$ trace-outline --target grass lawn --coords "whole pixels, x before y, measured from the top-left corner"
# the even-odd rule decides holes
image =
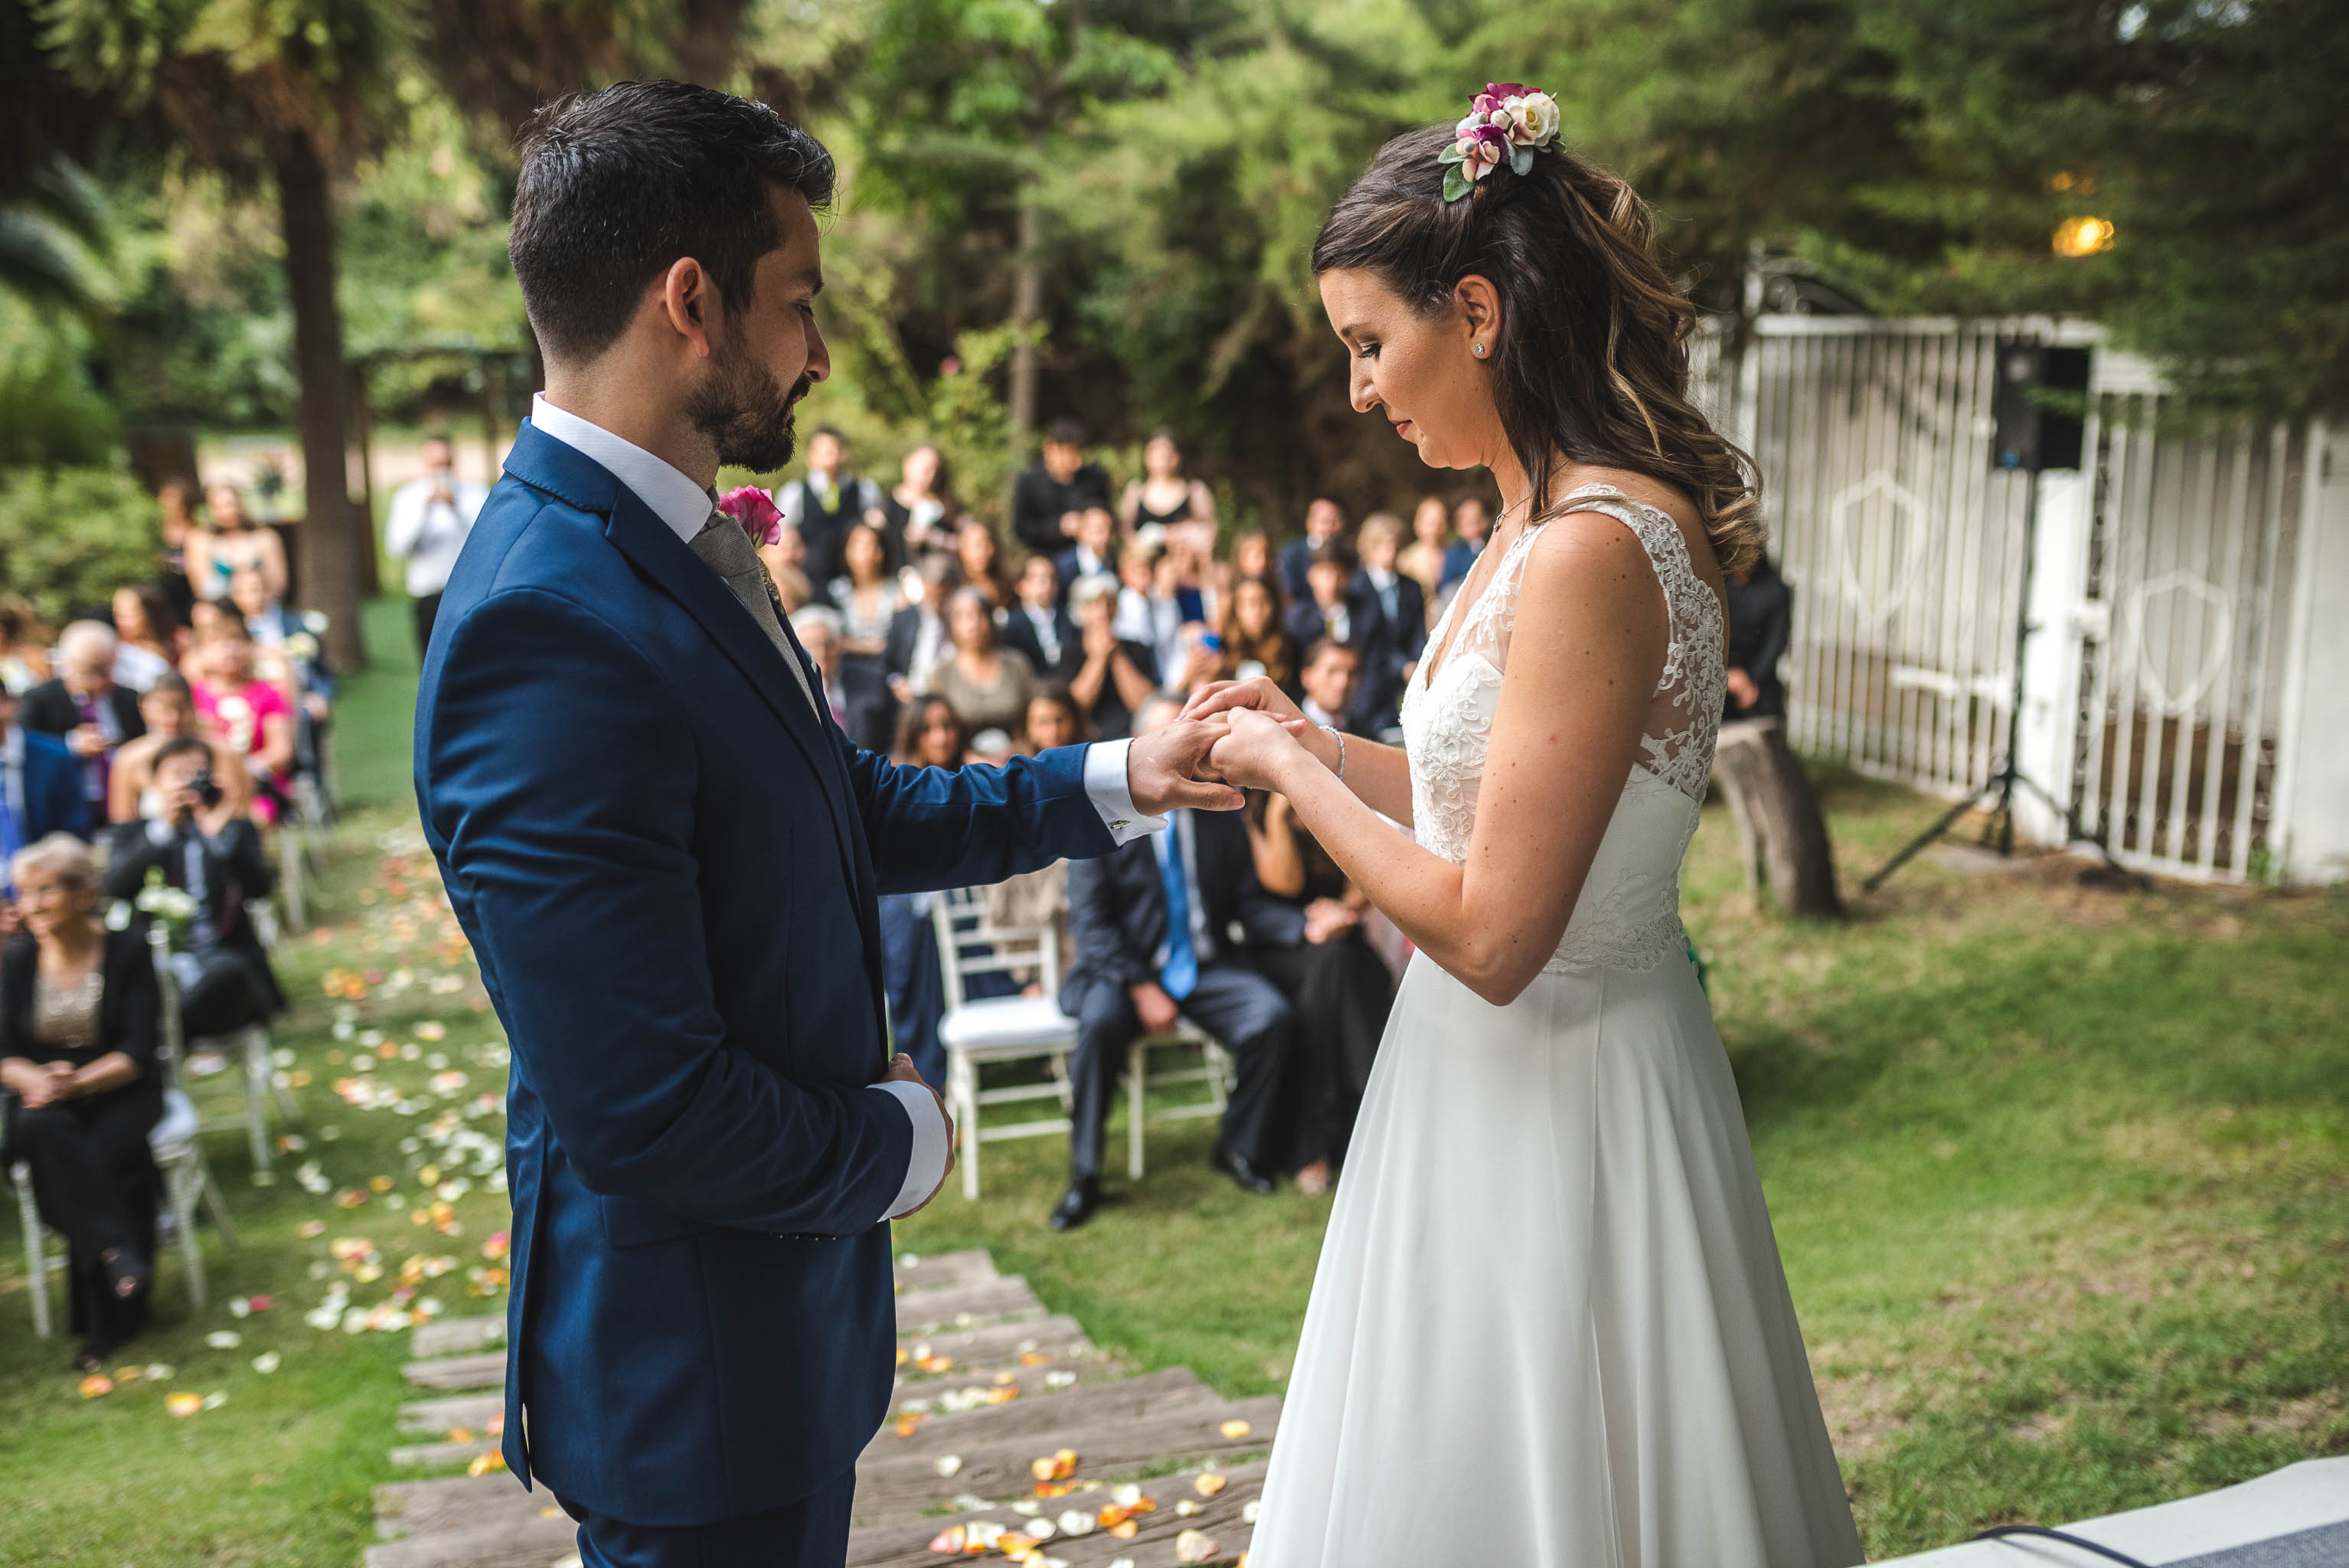
[[[1844,927],[1791,926],[1755,913],[1740,888],[1725,811],[1707,810],[1689,876],[1689,923],[1704,953],[1815,1367],[1871,1554],[1924,1549],[2002,1520],[2060,1521],[2209,1488],[2349,1446],[2349,896],[2262,893],[2175,887],[2127,895],[2080,890],[2071,861],[1974,877],[1930,861],[1905,871]],[[32,1339],[14,1222],[0,1221],[0,1564],[351,1564],[371,1535],[367,1489],[386,1478],[405,1335],[314,1329],[303,1320],[337,1280],[358,1308],[385,1300],[409,1258],[453,1258],[456,1267],[415,1287],[460,1313],[500,1304],[464,1293],[505,1210],[482,1176],[451,1203],[455,1235],[413,1222],[423,1163],[447,1156],[400,1143],[499,1079],[496,1028],[462,956],[445,948],[408,800],[407,722],[413,681],[402,605],[370,614],[377,669],[351,683],[339,723],[345,793],[357,802],[319,902],[324,941],[294,941],[280,957],[296,1006],[277,1035],[295,1055],[307,1147],[256,1189],[238,1138],[207,1140],[243,1236],[233,1252],[205,1231],[213,1305],[191,1313],[174,1256],[161,1262],[158,1327],[126,1360],[170,1364],[174,1375],[85,1401],[66,1369],[69,1343]],[[983,1245],[1137,1369],[1187,1363],[1229,1396],[1282,1388],[1329,1200],[1247,1198],[1206,1169],[1206,1123],[1153,1134],[1149,1179],[1110,1181],[1112,1202],[1090,1228],[1061,1238],[1041,1224],[1062,1172],[1059,1140],[990,1145],[980,1203],[949,1193],[899,1232],[906,1249]],[[1825,787],[1849,886],[1935,810],[1901,791],[1836,776]],[[329,1086],[367,1077],[423,1102],[437,1052],[470,1078],[414,1113],[352,1108]],[[375,979],[339,1040],[323,981],[336,970]],[[337,1237],[371,1242],[382,1277],[355,1279],[330,1253]],[[228,1394],[225,1404],[184,1420],[164,1414],[166,1390]],[[362,1029],[418,1051],[357,1074]],[[314,1196],[291,1180],[301,1160],[319,1161],[330,1191]],[[381,1175],[402,1198],[336,1206]],[[269,1293],[269,1311],[234,1320],[227,1300]],[[459,1123],[496,1136],[494,1115]]]

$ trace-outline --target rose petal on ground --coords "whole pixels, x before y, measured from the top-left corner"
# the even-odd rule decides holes
[[[506,1466],[502,1451],[492,1450],[475,1457],[468,1465],[467,1470],[468,1476],[478,1477],[494,1470],[502,1470]]]
[[[206,1335],[204,1343],[209,1346],[217,1349],[231,1349],[241,1344],[241,1336],[231,1330],[219,1330]]]
[[[1251,1435],[1252,1426],[1248,1421],[1242,1419],[1233,1419],[1222,1423],[1218,1429],[1225,1439],[1235,1441]]]
[[[1183,1531],[1177,1537],[1175,1544],[1175,1556],[1178,1563],[1203,1563],[1212,1560],[1219,1553],[1216,1542],[1203,1532],[1195,1529]]]
[[[962,1464],[960,1455],[949,1454],[939,1457],[934,1463],[936,1473],[942,1477],[951,1477],[958,1472]]]
[[[228,1397],[225,1392],[216,1391],[203,1396],[202,1402],[202,1408],[208,1410],[219,1408],[226,1403]]]
[[[82,1378],[78,1387],[78,1395],[85,1399],[99,1398],[113,1392],[116,1386],[112,1379],[102,1374],[93,1373]]]
[[[202,1396],[191,1392],[173,1392],[166,1396],[165,1408],[171,1417],[182,1418],[191,1417],[202,1409],[204,1402]]]
[[[255,1371],[265,1375],[274,1373],[282,1364],[282,1358],[279,1352],[272,1350],[254,1357],[252,1364]]]
[[[1195,1477],[1193,1483],[1195,1491],[1202,1497],[1210,1497],[1221,1492],[1228,1483],[1226,1477],[1217,1472],[1206,1472]]]
[[[931,1552],[945,1554],[961,1554],[964,1549],[966,1532],[960,1524],[947,1527],[933,1539],[928,1547]]]

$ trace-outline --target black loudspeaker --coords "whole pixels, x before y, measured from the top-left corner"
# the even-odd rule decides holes
[[[2081,413],[2049,406],[2041,395],[2058,392],[2084,399],[2089,385],[2090,353],[2086,348],[2052,346],[2012,339],[1998,345],[1992,411],[1995,428],[1992,450],[1992,468],[2030,471],[2081,467],[2084,429]]]

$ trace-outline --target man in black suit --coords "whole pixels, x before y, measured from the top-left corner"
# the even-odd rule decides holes
[[[1054,556],[1058,574],[1061,607],[1069,608],[1069,595],[1075,583],[1086,576],[1116,574],[1116,518],[1106,505],[1087,508],[1080,514],[1074,543]]]
[[[83,795],[89,803],[89,820],[94,824],[107,821],[110,760],[119,745],[146,733],[136,693],[115,683],[111,674],[117,649],[116,633],[100,622],[88,621],[70,624],[59,637],[59,676],[26,692],[21,721],[27,731],[58,737],[81,763]]]
[[[1727,680],[1723,718],[1729,720],[1784,717],[1785,691],[1777,668],[1787,645],[1791,627],[1791,590],[1766,554],[1743,573],[1724,581],[1727,627],[1725,657]]]
[[[104,819],[102,811],[95,814],[83,793],[80,766],[62,741],[50,735],[29,732],[18,723],[19,705],[16,696],[0,686],[0,889],[9,890],[8,864],[16,851],[59,830],[88,841]],[[0,935],[13,934],[16,928],[14,904],[0,900]]]
[[[1065,609],[1059,570],[1050,557],[1033,553],[1023,562],[1016,585],[1017,600],[1008,613],[1002,634],[1002,644],[1023,654],[1039,679],[1067,683],[1082,666],[1085,658],[1079,627]]]
[[[1400,520],[1383,511],[1366,519],[1358,535],[1361,566],[1350,591],[1350,600],[1374,611],[1379,624],[1377,638],[1382,656],[1379,665],[1361,670],[1357,706],[1364,734],[1377,735],[1397,724],[1402,695],[1423,651],[1427,635],[1424,590],[1420,583],[1396,570],[1404,529]]]
[[[1319,497],[1309,503],[1305,521],[1305,536],[1284,548],[1279,558],[1279,570],[1286,593],[1292,603],[1301,602],[1309,596],[1307,573],[1315,549],[1341,538],[1345,531],[1346,518],[1342,508],[1332,498]]]
[[[1096,1209],[1106,1120],[1126,1048],[1138,1035],[1164,1033],[1182,1016],[1195,1021],[1233,1053],[1237,1073],[1215,1152],[1215,1163],[1248,1192],[1269,1194],[1275,1099],[1292,1047],[1294,1023],[1288,1002],[1272,983],[1243,962],[1232,931],[1269,913],[1253,872],[1246,830],[1235,813],[1174,812],[1172,827],[1093,861],[1072,861],[1068,867],[1067,895],[1076,957],[1061,990],[1061,1007],[1079,1021],[1079,1041],[1071,1063],[1074,1101],[1070,1186],[1050,1218],[1052,1228],[1064,1231],[1083,1224]],[[1137,735],[1163,727],[1180,711],[1175,700],[1160,695],[1144,702],[1135,718]]]
[[[1074,419],[1064,418],[1050,422],[1041,445],[1041,461],[1020,471],[1015,479],[1009,516],[1015,537],[1031,552],[1053,554],[1075,533],[1077,517],[1090,508],[1110,506],[1110,482],[1105,469],[1082,462],[1083,426]]]
[[[1371,584],[1357,572],[1354,553],[1346,541],[1338,537],[1315,547],[1307,574],[1308,595],[1289,607],[1285,627],[1301,652],[1327,641],[1352,650],[1358,662],[1353,707],[1347,714],[1348,727],[1366,735],[1375,733],[1369,726],[1374,716],[1370,706],[1374,677],[1391,665],[1390,632]]]
[[[896,702],[903,705],[926,687],[928,676],[937,664],[952,656],[953,647],[945,622],[945,604],[957,579],[957,568],[948,556],[926,555],[918,571],[924,591],[921,601],[898,612],[892,619],[885,637],[884,662],[887,688]]]

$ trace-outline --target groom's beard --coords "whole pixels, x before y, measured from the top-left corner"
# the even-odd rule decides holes
[[[729,342],[720,346],[704,380],[688,397],[684,412],[696,429],[712,439],[720,465],[742,468],[756,473],[771,472],[788,465],[795,449],[794,406],[812,384],[802,375],[786,393],[773,375]]]

